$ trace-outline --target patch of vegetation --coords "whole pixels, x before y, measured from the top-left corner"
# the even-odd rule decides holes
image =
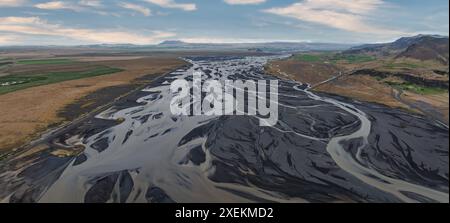
[[[375,79],[378,81],[382,81],[384,78],[383,77],[375,76]]]
[[[293,59],[305,62],[318,62],[323,60],[323,59],[321,55],[309,54],[300,54],[293,57],[295,58]]]
[[[444,89],[435,87],[430,87],[422,86],[407,82],[402,83],[386,81],[385,83],[393,87],[401,89],[406,91],[410,91],[415,93],[424,95],[435,94],[448,93],[448,89]]]
[[[355,63],[361,63],[368,62],[376,60],[374,57],[366,55],[352,54],[353,55],[346,54],[326,53],[323,53],[319,54],[299,54],[294,56],[294,59],[297,60],[305,62],[325,62],[332,63],[334,64],[338,62]]]
[[[73,63],[73,61],[68,59],[44,59],[42,60],[21,60],[17,62],[17,64],[26,65],[49,65],[64,64],[68,64]]]
[[[376,60],[376,58],[372,57],[373,56],[354,54],[350,55],[346,54],[334,54],[330,60],[331,62],[335,63],[339,61],[344,61],[348,63],[359,63],[370,62]]]
[[[394,69],[397,68],[405,68],[414,69],[422,67],[422,66],[418,64],[412,63],[402,62],[404,63],[390,63],[385,65],[386,68]]]
[[[65,81],[97,76],[109,74],[119,72],[124,70],[116,68],[105,67],[97,67],[93,70],[74,72],[54,72],[43,74],[33,74],[32,76],[22,75],[12,75],[0,77],[0,95],[28,88],[60,82]]]

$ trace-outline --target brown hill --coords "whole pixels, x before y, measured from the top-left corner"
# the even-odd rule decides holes
[[[415,43],[410,46],[404,51],[397,56],[397,58],[404,57],[408,58],[412,58],[420,60],[433,60],[438,61],[444,64],[448,64],[449,60],[449,38],[436,38],[427,36],[423,38],[419,41]]]
[[[430,60],[437,61],[444,64],[448,64],[449,56],[449,38],[447,37],[435,35],[419,35],[411,37],[404,37],[390,43],[376,44],[370,44],[354,47],[348,50],[343,53],[350,54],[369,54],[383,57],[388,56],[398,58],[409,58],[421,60]]]

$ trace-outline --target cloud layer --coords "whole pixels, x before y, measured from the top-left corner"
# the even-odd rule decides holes
[[[281,16],[293,18],[307,22],[315,23],[342,30],[359,33],[367,33],[380,34],[393,33],[394,31],[374,26],[366,22],[366,19],[380,7],[385,3],[381,0],[348,0],[344,1],[340,0],[306,0],[285,7],[281,7],[264,10],[265,12]]]
[[[114,30],[89,29],[65,27],[61,25],[48,23],[48,22],[37,17],[0,17],[0,32],[5,32],[17,34],[34,35],[40,35],[58,37],[69,38],[75,40],[83,41],[89,43],[98,43],[121,44],[125,43],[138,44],[154,44],[171,37],[175,36],[175,34],[170,32],[156,31],[148,33],[137,33],[126,30],[120,30],[122,31]]]
[[[101,0],[0,0],[0,45],[19,44],[56,44],[125,43],[144,44],[157,43],[168,38],[184,39],[193,42],[233,42],[297,40],[308,40],[320,42],[334,42],[355,43],[390,41],[398,37],[420,33],[448,35],[448,0],[430,0],[425,3],[419,2],[413,5],[394,0],[244,0],[115,0],[111,1]],[[231,6],[224,8],[224,3]]]
[[[9,35],[0,35],[0,45],[4,45],[9,44],[7,45],[14,44],[15,44],[18,39],[18,37],[17,36]]]

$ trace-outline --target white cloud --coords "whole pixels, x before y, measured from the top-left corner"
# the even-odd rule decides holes
[[[0,0],[0,7],[15,7],[22,6],[28,1],[24,0]]]
[[[197,9],[196,4],[192,3],[177,3],[173,0],[144,0],[144,1],[155,4],[161,7],[165,8],[169,8],[180,9],[186,11],[194,11]]]
[[[82,6],[91,7],[96,8],[103,7],[102,1],[100,0],[80,0],[78,4]]]
[[[144,15],[145,16],[149,16],[151,15],[151,11],[150,9],[143,6],[138,5],[130,3],[122,2],[121,1],[118,5],[123,8],[138,12]]]
[[[400,34],[402,33],[400,32],[378,27],[367,23],[366,19],[374,13],[377,9],[385,4],[382,0],[349,0],[345,1],[337,0],[307,0],[290,5],[286,7],[274,8],[264,10],[265,12],[281,16],[294,18],[303,21],[321,24],[330,27],[347,31],[359,33],[367,33],[387,35]]]
[[[175,36],[176,34],[169,32],[157,31],[141,33],[137,33],[126,30],[109,30],[89,29],[65,27],[61,25],[48,23],[48,22],[37,17],[0,17],[0,32],[5,32],[31,36],[36,35],[41,36],[43,35],[48,36],[68,38],[85,42],[86,43],[98,43],[119,44],[123,43],[140,44],[152,44],[160,42],[162,40]]]
[[[103,7],[102,1],[100,0],[81,0],[77,2],[59,1],[50,1],[48,2],[35,4],[34,7],[41,9],[48,10],[61,10],[63,9],[77,11],[86,11],[90,9],[88,8],[99,8]]]
[[[52,2],[41,3],[34,5],[36,8],[48,10],[54,10],[67,9],[76,11],[80,10],[80,7],[76,5],[67,2],[59,1],[50,1]]]
[[[223,1],[227,3],[227,4],[236,5],[246,5],[251,4],[255,5],[256,4],[260,4],[266,2],[266,0],[225,0]]]

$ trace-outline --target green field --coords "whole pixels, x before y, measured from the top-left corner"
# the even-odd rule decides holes
[[[423,65],[412,63],[408,63],[404,62],[406,63],[390,63],[384,66],[387,68],[393,69],[398,68],[405,68],[414,69],[424,67]]]
[[[0,77],[0,95],[28,88],[60,82],[65,81],[97,76],[109,74],[118,72],[122,71],[121,69],[106,67],[98,67],[92,70],[76,72],[55,72],[43,74],[23,75],[12,75]]]
[[[323,59],[322,55],[308,54],[302,54],[294,56],[294,59],[297,60],[305,62],[318,62],[323,60]]]
[[[364,55],[350,55],[336,54],[329,60],[334,63],[335,63],[339,61],[344,61],[350,63],[361,63],[373,61],[375,60],[375,58],[370,56]]]
[[[389,81],[385,82],[385,83],[393,87],[408,91],[414,92],[415,93],[424,95],[431,94],[435,94],[448,93],[448,90],[440,88],[434,87],[430,87],[422,86],[407,82],[403,83],[387,82]]]
[[[21,60],[17,62],[17,64],[24,65],[47,65],[64,64],[69,64],[74,62],[74,61],[67,59],[44,59],[42,60]]]
[[[299,54],[294,56],[293,58],[300,61],[307,62],[327,62],[332,63],[334,64],[338,62],[357,63],[361,63],[373,61],[377,58],[365,55],[348,55],[344,54],[328,53],[321,53],[319,54]]]

